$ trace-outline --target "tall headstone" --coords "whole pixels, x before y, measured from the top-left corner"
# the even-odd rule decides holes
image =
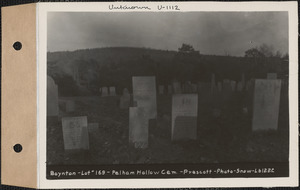
[[[102,97],[107,96],[108,96],[108,88],[106,87],[102,87],[101,91],[102,93]]]
[[[172,94],[173,93],[172,86],[173,85],[168,85],[168,94]]]
[[[112,96],[116,96],[116,91],[115,87],[109,87],[109,95]]]
[[[63,137],[64,141],[64,149],[67,150],[88,150],[89,148],[89,141],[87,118],[86,116],[83,116],[79,117],[63,117],[62,120]]]
[[[174,94],[181,94],[182,92],[181,88],[181,84],[178,82],[173,82],[172,86],[173,84],[173,90]]]
[[[281,81],[281,80],[258,79],[256,79],[255,82],[254,93],[253,112],[252,129],[255,130],[263,130],[274,129],[276,130],[278,126],[278,118],[280,101]]]
[[[127,88],[123,89],[123,94],[120,98],[120,109],[128,109],[130,106],[130,96],[129,92]]]
[[[129,110],[129,143],[133,145],[136,148],[147,148],[148,146],[148,133],[149,119],[146,114],[144,107],[130,107]]]
[[[76,108],[75,102],[72,100],[67,100],[66,103],[66,111],[67,113],[74,112]]]
[[[159,90],[158,88],[159,91],[160,96],[161,95],[164,94],[164,86],[163,85],[159,85]]]
[[[277,73],[267,73],[267,79],[277,79]]]
[[[47,116],[58,116],[59,112],[58,101],[58,88],[53,79],[49,76],[47,76]]]
[[[197,137],[197,131],[198,99],[198,95],[196,94],[176,94],[178,95],[173,95],[172,100],[172,140],[176,140],[189,139],[195,140]]]
[[[156,119],[157,115],[156,93],[156,81],[154,76],[142,76],[138,77],[132,77],[133,87],[133,101],[137,103],[137,107],[143,107],[145,108],[145,112],[147,115],[149,119]]]

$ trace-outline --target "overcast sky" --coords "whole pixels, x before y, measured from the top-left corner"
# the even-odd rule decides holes
[[[79,49],[106,47],[117,47],[121,46],[132,47],[144,47],[156,49],[171,50],[177,50],[184,43],[190,44],[197,50],[204,54],[224,55],[226,53],[236,56],[243,56],[245,51],[250,48],[259,46],[264,43],[272,46],[283,53],[288,53],[288,16],[287,12],[209,12],[163,13],[77,13],[71,12],[65,13],[53,12],[48,14],[48,51],[62,51],[67,50],[71,51]]]

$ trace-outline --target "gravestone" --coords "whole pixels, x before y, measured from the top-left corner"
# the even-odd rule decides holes
[[[267,73],[267,79],[277,79],[277,73]]]
[[[120,98],[120,109],[128,109],[130,106],[130,96],[129,92],[127,88],[123,89],[123,94]]]
[[[47,116],[58,116],[59,112],[58,101],[58,88],[53,79],[49,76],[47,76]]]
[[[66,103],[66,111],[67,113],[74,112],[76,108],[76,106],[73,100],[67,100]]]
[[[196,94],[180,94],[176,95],[173,95],[172,100],[172,140],[177,140],[190,139],[195,140],[197,137],[197,125],[198,99],[198,95]]]
[[[112,96],[116,96],[116,92],[115,87],[109,87],[109,95]]]
[[[253,112],[252,129],[255,130],[263,130],[274,129],[276,130],[278,126],[278,118],[280,101],[281,81],[281,80],[258,79],[256,79],[255,82],[254,93]]]
[[[172,90],[172,85],[168,85],[168,94],[172,94],[173,93]]]
[[[182,92],[181,88],[181,84],[178,82],[173,82],[172,86],[173,84],[173,93],[176,94],[181,94]]]
[[[157,115],[156,93],[156,84],[155,77],[153,76],[143,76],[139,77],[132,77],[133,87],[133,101],[136,102],[138,107],[143,107],[145,108],[145,112],[147,115],[149,120],[150,119],[156,119]]]
[[[108,88],[106,87],[102,87],[101,91],[102,93],[102,97],[107,96],[108,96]]]
[[[217,85],[219,93],[220,92],[222,91],[222,82],[218,82]]]
[[[88,132],[90,133],[94,133],[99,131],[99,124],[97,123],[89,123],[88,126]]]
[[[160,96],[161,95],[164,94],[164,86],[163,85],[159,85],[159,90],[158,88],[159,91]]]
[[[236,87],[236,81],[231,81],[231,85],[232,91],[235,91]]]
[[[148,146],[148,133],[149,119],[144,108],[145,107],[130,107],[129,110],[129,143],[133,145],[136,148],[147,148]]]
[[[63,117],[62,120],[63,137],[64,141],[64,149],[67,150],[88,150],[89,148],[89,138],[87,126],[87,118],[86,116],[82,116],[80,117]]]

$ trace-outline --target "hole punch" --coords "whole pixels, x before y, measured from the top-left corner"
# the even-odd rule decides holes
[[[18,41],[13,44],[13,48],[17,51],[21,50],[22,46],[22,43]]]
[[[16,144],[16,146],[15,144],[13,148],[16,153],[20,153],[22,150],[23,149],[21,144]]]

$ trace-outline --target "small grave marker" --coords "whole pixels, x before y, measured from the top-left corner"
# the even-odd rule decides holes
[[[102,97],[107,96],[108,96],[108,88],[106,87],[102,87],[101,91],[102,93]]]
[[[172,140],[192,139],[193,140],[197,138],[197,125],[198,99],[198,95],[196,94],[179,94],[177,95],[173,95],[172,100]]]
[[[62,120],[63,136],[64,142],[64,146],[65,150],[88,150],[89,148],[89,139],[87,125],[87,118],[86,116],[82,116],[80,117],[63,117]]]
[[[133,145],[136,148],[141,148],[143,149],[148,147],[148,132],[149,120],[146,114],[146,112],[144,108],[142,107],[130,107],[129,110],[129,143]]]
[[[120,98],[120,109],[128,109],[130,106],[130,96],[129,92],[127,88],[123,89],[123,94]]]
[[[115,87],[109,87],[109,95],[112,96],[116,96],[116,92]]]

